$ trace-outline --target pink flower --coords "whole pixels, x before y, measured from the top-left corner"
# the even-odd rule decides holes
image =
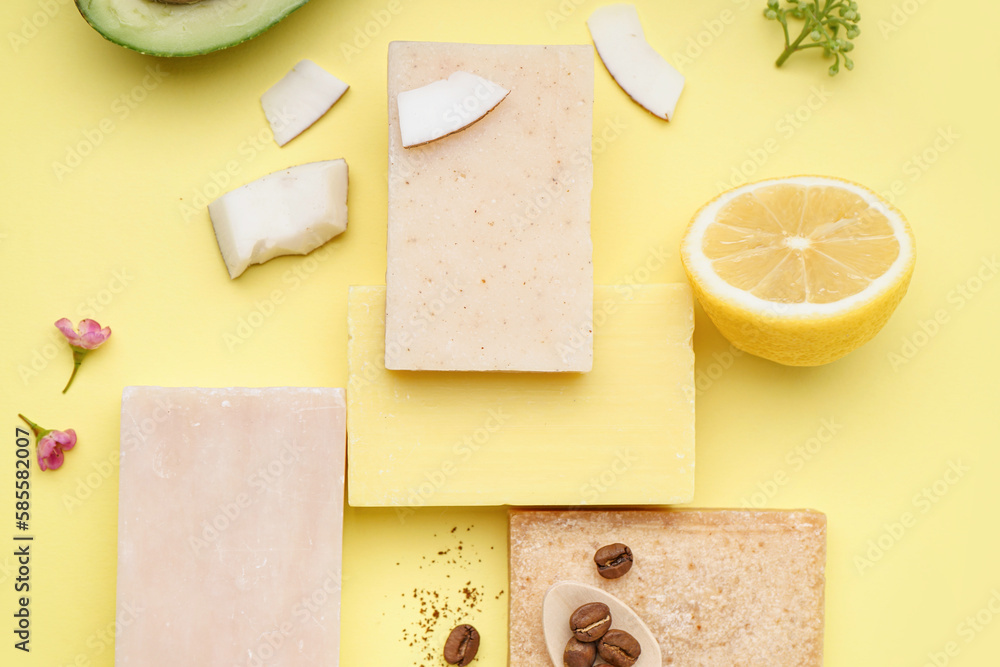
[[[90,351],[95,349],[105,342],[111,335],[110,327],[101,328],[100,324],[90,319],[81,320],[78,327],[78,331],[74,329],[70,319],[62,318],[54,324],[64,334],[72,347]]]
[[[53,430],[38,441],[37,456],[41,470],[57,469],[64,463],[64,451],[72,449],[75,445],[77,437],[73,428],[65,431]]]
[[[73,351],[74,368],[68,382],[64,388],[63,393],[67,391],[73,380],[86,354],[103,344],[111,336],[111,330],[107,327],[101,328],[100,324],[90,319],[85,319],[80,322],[78,330],[74,330],[71,321],[66,318],[62,318],[55,323],[56,327],[65,335]]]
[[[64,431],[45,429],[30,421],[24,415],[18,414],[20,418],[29,425],[37,440],[37,457],[41,471],[58,469],[63,464],[65,457],[64,452],[73,448],[78,440],[74,429],[68,429]]]

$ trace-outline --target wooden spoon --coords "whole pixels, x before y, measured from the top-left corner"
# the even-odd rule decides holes
[[[563,654],[567,643],[572,635],[569,624],[570,615],[582,605],[593,602],[602,602],[610,608],[612,619],[612,628],[626,631],[638,641],[641,647],[641,653],[634,667],[662,667],[661,651],[655,637],[644,622],[631,608],[615,597],[596,587],[576,582],[564,581],[555,584],[548,589],[544,597],[543,606],[543,623],[545,642],[554,667],[563,667]],[[598,656],[598,664],[605,664]]]

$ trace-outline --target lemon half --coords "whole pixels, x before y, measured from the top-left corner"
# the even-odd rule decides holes
[[[682,240],[681,258],[698,300],[720,331],[736,348],[786,365],[813,366],[832,362],[869,341],[884,325],[907,290],[916,258],[913,233],[901,213],[870,189],[842,179],[817,176],[800,176],[756,182],[727,191],[698,210]]]

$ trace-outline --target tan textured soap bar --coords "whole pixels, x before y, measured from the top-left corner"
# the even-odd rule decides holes
[[[572,511],[510,511],[510,667],[550,667],[541,624],[544,593],[551,584],[565,579],[597,586],[622,600],[639,614],[659,640],[664,666],[681,667],[821,667],[823,650],[826,520],[823,514],[811,511],[668,510]],[[614,542],[627,543],[634,555],[634,567],[620,579],[605,580],[599,576],[592,557],[599,547]]]
[[[127,387],[122,402],[115,663],[119,667],[175,667],[181,665],[300,667],[338,664],[340,577],[345,457],[345,406],[343,389],[268,388],[264,389],[216,389]]]
[[[387,254],[386,368],[395,370],[590,371],[592,363],[593,248],[590,240],[591,149],[594,54],[591,46],[507,46],[409,42],[393,42],[389,48],[389,193]],[[396,95],[447,77],[459,69],[481,76],[511,91],[504,101],[476,123],[442,139],[408,149],[401,145]]]

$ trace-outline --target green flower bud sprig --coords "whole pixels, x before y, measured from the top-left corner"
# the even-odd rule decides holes
[[[767,7],[764,11],[764,16],[781,24],[784,32],[785,48],[775,63],[778,68],[795,52],[811,48],[822,48],[824,56],[834,58],[834,63],[827,69],[831,77],[840,71],[841,58],[846,69],[853,70],[854,62],[847,54],[855,48],[851,40],[860,35],[858,6],[857,2],[846,0],[783,0],[767,0]],[[805,21],[801,31],[795,41],[791,40],[787,21],[789,17]]]

